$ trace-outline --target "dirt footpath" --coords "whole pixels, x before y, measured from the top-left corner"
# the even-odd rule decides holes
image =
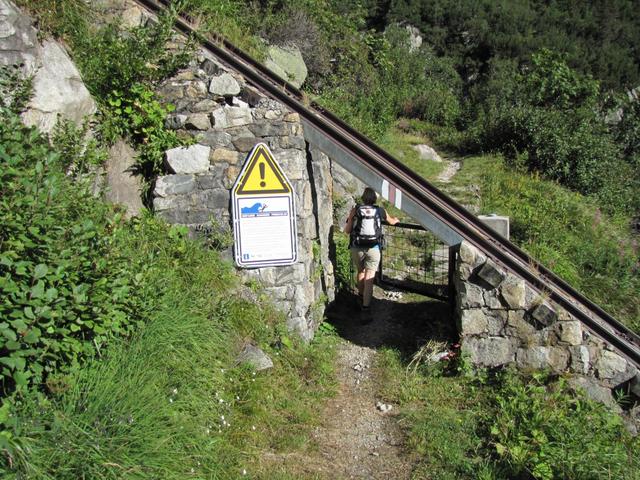
[[[354,298],[341,298],[327,314],[329,320],[336,328],[343,340],[338,347],[336,371],[338,383],[337,395],[328,401],[324,408],[322,424],[313,431],[311,446],[305,454],[273,454],[269,460],[280,472],[286,472],[294,478],[403,480],[411,478],[414,462],[412,456],[405,451],[403,433],[399,425],[398,409],[396,405],[383,403],[378,395],[380,389],[374,366],[379,347],[396,348],[408,357],[425,339],[443,337],[442,319],[448,314],[446,305],[436,302],[412,301],[395,292],[386,292],[376,288],[370,324],[362,325],[360,313]]]

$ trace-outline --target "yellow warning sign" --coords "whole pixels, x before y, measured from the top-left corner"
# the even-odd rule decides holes
[[[255,146],[247,161],[247,163],[237,181],[234,193],[238,195],[270,194],[283,193],[291,193],[291,188],[287,181],[285,176],[266,145],[261,143]]]

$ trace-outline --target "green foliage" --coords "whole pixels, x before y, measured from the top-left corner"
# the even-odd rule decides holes
[[[60,163],[65,171],[77,175],[86,173],[103,164],[109,154],[103,148],[99,147],[97,140],[91,137],[89,131],[89,122],[85,121],[81,126],[77,126],[71,121],[59,117],[51,136],[51,142],[54,150],[58,152],[60,157]]]
[[[112,214],[91,196],[89,182],[73,186],[62,170],[70,164],[36,131],[22,126],[18,116],[5,110],[1,112],[0,132],[1,184],[0,209],[0,319],[0,365],[0,389],[3,394],[32,385],[38,385],[53,371],[66,368],[99,352],[104,343],[114,335],[127,335],[135,323],[133,290],[138,279],[112,246],[113,232],[118,228],[119,216]]]
[[[414,367],[405,365],[396,351],[383,351],[378,366],[382,376],[382,398],[399,404],[400,424],[405,425],[408,448],[420,458],[413,473],[418,477],[441,479],[494,479],[511,478],[554,479],[588,479],[609,478],[636,479],[639,466],[640,441],[627,432],[620,417],[601,404],[589,400],[568,388],[566,381],[539,374],[527,379],[511,371],[495,371],[475,370],[471,375],[464,357],[454,366],[449,360]],[[456,366],[462,375],[454,373]]]
[[[21,113],[25,108],[31,97],[32,91],[32,80],[31,76],[25,79],[16,65],[7,66],[5,65],[0,65],[0,109],[15,113]]]
[[[127,477],[181,479],[192,476],[202,478],[237,478],[245,468],[252,475],[261,468],[258,451],[300,448],[308,441],[310,428],[317,423],[318,403],[332,390],[334,337],[325,331],[310,346],[295,337],[286,338],[282,315],[239,285],[231,266],[223,262],[217,254],[188,239],[183,227],[169,227],[147,215],[121,227],[113,239],[118,249],[141,278],[135,292],[140,300],[137,311],[144,323],[130,338],[113,340],[102,356],[65,375],[57,375],[48,382],[55,387],[48,399],[31,391],[15,398],[9,413],[15,425],[5,425],[12,438],[26,447],[24,461],[16,462],[6,451],[0,469],[4,479],[29,477],[62,479]],[[257,373],[250,366],[236,364],[236,356],[249,337],[272,357],[275,369]]]
[[[339,290],[350,290],[355,284],[351,255],[349,248],[349,236],[343,233],[334,233],[333,240],[335,247],[335,270],[336,288]]]
[[[495,450],[495,456],[504,476],[511,478],[527,475],[535,479],[550,480],[554,478],[581,479],[635,478],[639,467],[640,444],[627,433],[620,417],[606,409],[604,405],[590,401],[571,392],[563,380],[551,383],[540,374],[528,380],[508,374],[501,378],[493,402],[496,415],[490,422],[491,443]]]
[[[113,90],[107,97],[108,113],[102,126],[102,132],[112,140],[120,136],[128,136],[138,147],[138,153],[137,162],[141,173],[147,178],[151,178],[159,173],[163,172],[163,155],[166,150],[184,144],[175,131],[165,128],[165,120],[168,114],[176,108],[172,104],[163,105],[159,102],[156,95],[149,86],[141,83],[135,83],[124,92]]]

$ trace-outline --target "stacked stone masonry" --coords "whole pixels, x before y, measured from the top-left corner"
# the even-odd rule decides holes
[[[298,115],[249,86],[240,76],[230,72],[216,60],[203,52],[191,65],[163,84],[159,92],[166,101],[177,107],[167,122],[167,126],[193,138],[194,144],[185,148],[177,148],[166,152],[166,167],[172,173],[158,178],[155,184],[153,206],[157,214],[171,223],[188,225],[194,233],[205,230],[220,235],[231,236],[230,191],[249,153],[258,142],[267,144],[294,188],[298,229],[299,262],[290,266],[242,270],[242,276],[260,281],[266,291],[287,315],[289,327],[306,339],[310,339],[323,315],[325,301],[333,299],[334,285],[332,264],[329,258],[329,245],[332,223],[332,183],[330,159],[319,152],[308,148],[303,135],[303,128]],[[230,248],[227,252],[230,259],[232,253]]]
[[[463,352],[467,354],[474,365],[493,367],[511,364],[524,371],[545,369],[558,374],[567,374],[572,384],[582,387],[590,396],[617,408],[611,389],[630,381],[636,386],[640,377],[637,368],[617,353],[601,339],[593,334],[567,312],[545,299],[545,295],[537,293],[524,281],[501,268],[468,242],[463,242],[460,247],[456,265],[455,278],[458,329],[460,333]]]

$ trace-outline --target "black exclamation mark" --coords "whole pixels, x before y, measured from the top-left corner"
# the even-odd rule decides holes
[[[259,163],[260,176],[262,181],[261,180],[260,185],[263,189],[266,185],[266,182],[264,181],[265,177],[265,164],[263,163]]]

